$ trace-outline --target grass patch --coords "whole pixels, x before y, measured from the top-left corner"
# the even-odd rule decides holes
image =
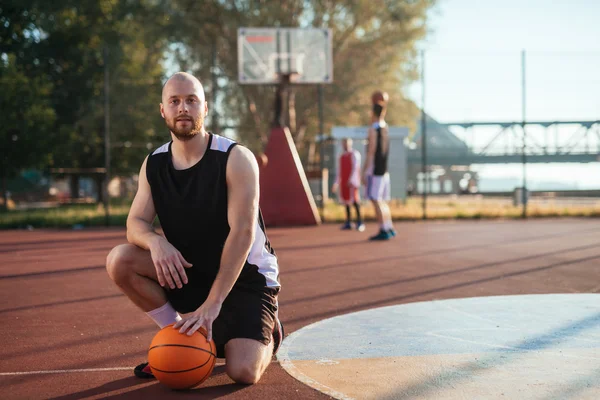
[[[51,208],[24,210],[15,210],[0,212],[0,228],[7,229],[50,228],[71,228],[75,226],[89,227],[94,226],[105,226],[106,222],[104,206],[92,204],[86,205],[63,205]],[[129,204],[123,205],[116,204],[110,205],[109,212],[110,216],[109,221],[109,226],[125,226],[126,220],[129,210]]]
[[[13,210],[0,212],[0,229],[55,228],[63,228],[105,226],[105,215],[103,206],[94,204],[83,204],[79,205],[63,205],[45,209]],[[457,197],[453,199],[430,197],[428,201],[427,215],[428,219],[445,220],[455,219],[466,220],[521,218],[523,208],[514,206],[510,200],[499,198],[469,197]],[[528,208],[528,217],[533,218],[564,217],[600,217],[600,199],[598,203],[585,206],[579,205],[568,206],[551,203],[531,203]],[[389,202],[392,218],[397,221],[413,221],[422,219],[422,203],[420,198],[409,198],[406,202],[398,201]],[[119,199],[111,201],[109,226],[125,226],[130,205],[130,201]],[[321,214],[325,222],[342,223],[345,219],[345,208],[333,201],[328,201]],[[375,221],[374,207],[365,201],[362,208],[363,218],[367,221]]]
[[[458,197],[454,200],[443,198],[430,197],[427,201],[427,218],[440,220],[449,219],[514,219],[522,217],[522,207],[512,205],[511,199],[495,198],[486,198],[482,197],[468,197],[462,198]],[[600,217],[600,205],[578,206],[580,205],[569,206],[550,204],[537,204],[532,202],[528,207],[527,216],[533,218],[566,217]],[[390,209],[393,219],[398,221],[407,220],[419,220],[423,217],[421,198],[409,198],[406,202],[396,201],[390,202]],[[325,206],[321,215],[325,221],[342,223],[345,219],[345,208],[333,201],[329,201]],[[365,201],[361,210],[365,221],[375,221],[374,207]]]

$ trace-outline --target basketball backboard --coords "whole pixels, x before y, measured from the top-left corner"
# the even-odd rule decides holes
[[[278,84],[280,74],[296,74],[292,83],[301,84],[329,83],[333,82],[332,37],[331,29],[270,28],[238,28],[238,79],[241,84]]]

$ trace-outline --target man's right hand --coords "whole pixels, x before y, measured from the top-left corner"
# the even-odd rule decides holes
[[[167,284],[171,289],[182,288],[184,284],[188,283],[187,275],[184,268],[189,268],[193,265],[186,261],[179,251],[163,237],[159,237],[149,247],[152,259],[156,270],[159,283],[164,288]]]

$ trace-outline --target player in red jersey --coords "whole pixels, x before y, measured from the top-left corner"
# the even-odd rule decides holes
[[[351,219],[351,206],[353,205],[356,211],[356,229],[361,232],[365,230],[365,226],[362,220],[360,206],[360,196],[359,192],[360,184],[360,174],[361,156],[359,152],[352,148],[352,139],[346,138],[342,140],[343,151],[338,160],[338,164],[336,180],[332,189],[333,194],[339,191],[338,199],[346,208],[346,221],[342,228],[344,230],[352,230]]]

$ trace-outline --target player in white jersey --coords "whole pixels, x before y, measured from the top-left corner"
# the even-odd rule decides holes
[[[374,206],[380,230],[377,234],[368,238],[371,240],[388,240],[395,236],[396,232],[393,226],[390,209],[387,203],[390,199],[390,178],[388,170],[388,159],[390,148],[390,144],[388,126],[384,119],[386,112],[389,98],[388,93],[377,91],[372,96],[372,118],[371,125],[368,131],[368,139],[367,154],[363,169],[363,182],[365,183],[367,196]]]

